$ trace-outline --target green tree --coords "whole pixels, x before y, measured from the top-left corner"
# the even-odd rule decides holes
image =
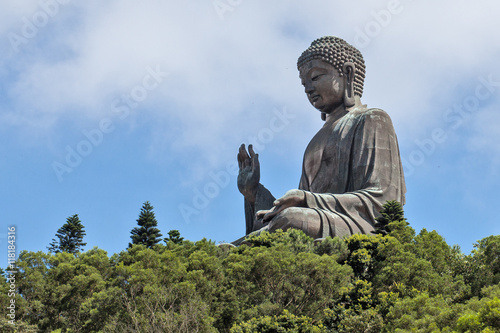
[[[471,255],[466,258],[467,263],[466,268],[464,273],[466,281],[471,285],[473,295],[475,296],[479,295],[481,289],[486,286],[494,285],[500,283],[500,235],[492,235],[480,240],[475,244]]]
[[[53,253],[66,252],[74,254],[81,251],[86,244],[83,240],[83,237],[87,234],[84,230],[84,226],[79,219],[78,214],[76,214],[67,218],[67,222],[60,228],[58,230],[56,234],[57,240],[53,239],[49,245],[48,250]]]
[[[63,251],[55,254],[49,253],[21,251],[16,262],[15,287],[9,273],[0,270],[0,332],[181,332],[231,332],[235,333],[248,332],[408,332],[447,333],[500,332],[500,305],[499,260],[500,236],[492,236],[479,240],[470,256],[463,255],[457,247],[450,247],[437,232],[423,229],[417,236],[404,220],[390,222],[389,227],[396,226],[386,235],[355,235],[345,238],[327,238],[319,244],[299,230],[280,231],[250,237],[240,247],[219,247],[212,241],[204,239],[197,242],[183,241],[178,232],[170,231],[167,246],[157,245],[150,249],[146,244],[137,244],[111,257],[104,251],[97,248],[74,254]],[[9,304],[14,297],[16,306],[16,327],[8,323]]]
[[[139,226],[134,228],[131,232],[132,243],[129,243],[129,247],[135,244],[142,244],[149,248],[151,248],[155,245],[159,243],[162,235],[157,227],[157,221],[154,214],[153,209],[154,207],[147,200],[141,208],[141,212],[137,221]]]
[[[375,233],[379,234],[386,235],[394,229],[394,226],[389,225],[393,222],[402,222],[403,225],[408,225],[404,217],[404,213],[402,205],[397,201],[393,200],[391,201],[387,201],[383,206],[383,208],[380,212],[381,216],[376,218],[375,229]]]
[[[264,316],[257,318],[253,318],[248,321],[232,327],[230,331],[232,333],[264,333],[287,332],[306,333],[325,332],[321,324],[317,325],[312,323],[312,319],[305,316],[297,316],[288,312],[287,310],[284,310],[282,314],[278,316]]]
[[[469,312],[465,314],[457,320],[457,326],[458,332],[499,332],[500,324],[500,299],[496,297],[491,300],[485,300],[481,302],[481,307],[478,312],[474,313]]]
[[[279,244],[283,244],[294,253],[307,252],[311,252],[313,248],[313,239],[305,234],[303,231],[295,229],[291,229],[286,232],[280,229],[279,229],[272,233],[265,231],[257,235],[251,235],[245,239],[246,244],[253,246],[260,246],[269,247],[276,246]]]
[[[395,305],[391,307],[386,317],[387,322],[386,327],[387,331],[391,332],[395,332],[400,330],[406,332],[439,332],[448,326],[447,318],[452,317],[452,321],[456,321],[456,314],[441,296],[431,297],[426,293],[422,293],[418,292],[414,297],[406,297],[398,301]]]
[[[394,201],[388,201],[383,205],[383,209],[380,211],[381,217],[376,218],[375,229],[374,233],[384,235],[392,236],[402,243],[408,243],[412,242],[415,235],[415,231],[409,224],[404,216],[404,212],[401,203]]]
[[[167,244],[170,242],[174,243],[175,244],[182,244],[182,242],[184,239],[184,238],[180,236],[180,232],[177,230],[170,230],[168,233],[169,237],[168,238],[164,238],[165,243]]]

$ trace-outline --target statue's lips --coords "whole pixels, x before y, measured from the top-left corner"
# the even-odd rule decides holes
[[[312,102],[316,102],[320,97],[320,95],[314,95],[310,98]]]

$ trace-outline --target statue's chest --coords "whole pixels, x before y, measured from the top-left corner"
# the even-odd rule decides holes
[[[308,164],[313,163],[313,161],[323,160],[330,160],[338,156],[340,150],[345,144],[346,139],[349,140],[345,136],[345,130],[338,122],[330,124],[325,124],[325,126],[320,129],[310,142],[306,149],[304,161]]]
[[[328,142],[331,135],[332,129],[328,127],[323,127],[312,139],[308,145],[306,149],[306,157],[312,158],[311,157],[317,154],[317,152],[322,152],[326,146]]]
[[[306,150],[304,157],[304,172],[311,189],[315,189],[319,192],[330,192],[343,190],[347,181],[348,172],[350,161],[350,153],[352,145],[352,128],[341,121],[330,124],[326,124],[313,138],[310,142]],[[333,184],[335,188],[330,188]]]

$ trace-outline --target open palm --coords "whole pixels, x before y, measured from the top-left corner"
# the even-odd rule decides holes
[[[239,171],[237,182],[239,191],[243,194],[245,198],[251,202],[255,202],[256,195],[258,186],[260,181],[260,166],[258,158],[258,154],[255,154],[252,144],[248,146],[248,154],[243,143],[239,148],[239,152],[237,158],[238,159]]]

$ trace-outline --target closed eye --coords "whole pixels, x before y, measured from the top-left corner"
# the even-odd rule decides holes
[[[316,75],[311,78],[313,82],[314,81],[316,81],[322,76],[326,74],[318,74],[320,75]]]

